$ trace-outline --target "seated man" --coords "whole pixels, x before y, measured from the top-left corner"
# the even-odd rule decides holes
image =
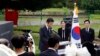
[[[34,56],[33,52],[26,52],[24,49],[25,38],[22,36],[17,36],[13,37],[11,41],[13,46],[15,47],[15,52],[16,52],[18,56]]]
[[[45,51],[44,51],[39,55],[42,56],[59,56],[56,51],[57,50],[59,46],[59,42],[58,38],[54,37],[55,38],[49,38],[48,43],[49,48]]]
[[[90,27],[91,22],[89,21],[91,20],[85,20],[84,23],[85,27],[82,29],[81,30],[81,41],[83,45],[85,42],[91,42],[93,45],[93,42],[95,38],[95,33],[94,29]]]

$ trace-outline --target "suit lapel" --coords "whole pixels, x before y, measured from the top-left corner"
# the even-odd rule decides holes
[[[53,50],[49,49],[48,50],[49,52],[53,52],[53,53],[57,54],[57,52]]]
[[[46,35],[50,37],[50,35],[49,31],[45,25],[45,27]]]

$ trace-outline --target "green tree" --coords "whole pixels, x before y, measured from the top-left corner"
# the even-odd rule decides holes
[[[72,9],[73,7],[74,9],[74,1],[72,0],[66,0],[66,5],[67,7]]]
[[[81,9],[85,9],[86,11],[86,12],[90,13],[94,13],[94,10],[100,10],[100,0],[78,0],[78,5]]]
[[[65,1],[67,0],[0,0],[0,9],[7,8],[12,8],[22,10],[23,9],[27,9],[35,11],[36,10],[40,10],[44,8],[55,7],[62,7],[67,3]]]
[[[61,8],[62,7],[66,7],[66,0],[61,1],[63,0],[55,0],[53,1],[54,3],[53,2],[52,7],[57,7]]]

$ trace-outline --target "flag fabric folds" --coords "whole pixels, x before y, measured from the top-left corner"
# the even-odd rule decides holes
[[[76,2],[74,5],[75,5],[74,8],[72,21],[71,34],[71,43],[73,44],[77,44],[81,43],[80,32],[80,28],[78,18],[78,7],[76,6]]]

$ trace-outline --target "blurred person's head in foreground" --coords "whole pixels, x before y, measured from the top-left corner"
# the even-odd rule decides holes
[[[23,52],[25,52],[24,47],[25,40],[23,35],[16,35],[18,36],[14,36],[11,40],[11,42],[15,49],[15,51],[18,55]]]
[[[0,44],[3,44],[9,47],[10,45],[10,44],[8,40],[4,38],[0,38]]]
[[[24,46],[25,40],[24,36],[22,35],[18,35],[20,36],[14,36],[11,41],[13,46],[16,48],[22,48]]]
[[[49,48],[51,48],[58,49],[59,47],[59,39],[55,37],[51,37],[53,38],[49,38],[48,43]]]

